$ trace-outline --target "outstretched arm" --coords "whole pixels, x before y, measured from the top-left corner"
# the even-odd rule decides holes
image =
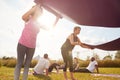
[[[86,44],[81,42],[79,38],[78,41],[78,42],[80,46],[84,48],[93,49],[93,48]]]

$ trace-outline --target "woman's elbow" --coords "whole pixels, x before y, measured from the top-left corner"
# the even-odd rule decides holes
[[[22,15],[22,20],[26,22],[29,20],[23,16]]]
[[[76,44],[72,42],[71,45],[76,45]]]

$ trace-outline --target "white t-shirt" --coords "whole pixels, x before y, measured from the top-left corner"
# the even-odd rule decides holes
[[[86,69],[87,69],[91,72],[94,72],[95,68],[95,65],[98,65],[97,61],[91,61]]]
[[[48,59],[42,58],[40,58],[37,64],[34,68],[34,71],[38,74],[43,74],[44,70],[49,68],[50,63]]]

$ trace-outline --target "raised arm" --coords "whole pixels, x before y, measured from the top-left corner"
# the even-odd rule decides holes
[[[53,27],[55,27],[60,18],[59,16],[56,16],[56,20],[54,22]]]
[[[22,18],[26,23],[34,13],[36,9],[37,5],[35,6],[34,6],[22,16]]]

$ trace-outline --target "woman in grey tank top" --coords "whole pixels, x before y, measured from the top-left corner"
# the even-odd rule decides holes
[[[75,29],[74,30],[72,34],[68,36],[68,37],[65,42],[62,46],[61,48],[61,52],[64,62],[65,66],[63,70],[64,72],[64,76],[65,80],[68,80],[66,73],[67,69],[67,67],[69,67],[70,75],[72,80],[76,80],[73,75],[73,60],[71,59],[73,59],[72,55],[72,51],[75,46],[76,45],[80,45],[80,46],[85,48],[89,48],[92,49],[90,47],[83,43],[82,44],[80,40],[77,36],[80,32],[81,28],[77,26],[73,28]]]

